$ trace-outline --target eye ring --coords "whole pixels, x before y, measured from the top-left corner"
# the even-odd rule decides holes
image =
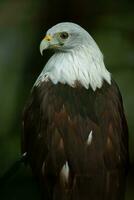
[[[62,39],[66,39],[70,36],[69,35],[67,32],[61,32],[60,34],[60,38]]]

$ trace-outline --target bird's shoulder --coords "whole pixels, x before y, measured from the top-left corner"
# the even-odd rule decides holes
[[[117,85],[113,80],[110,86],[108,83],[104,82],[102,87],[94,92],[91,88],[87,89],[81,87],[78,83],[76,87],[70,87],[69,85],[65,84],[54,84],[50,81],[46,82],[44,81],[38,86],[33,87],[24,108],[23,116],[25,117],[29,112],[37,113],[37,110],[42,110],[43,113],[44,111],[46,116],[49,111],[53,112],[57,112],[64,108],[68,113],[69,114],[74,115],[79,114],[84,117],[84,116],[88,116],[92,118],[97,121],[97,115],[101,115],[104,110],[104,109],[109,108],[109,115],[111,110],[112,113],[114,109],[119,109],[120,106],[120,108],[121,113],[123,107],[122,98],[119,89]]]

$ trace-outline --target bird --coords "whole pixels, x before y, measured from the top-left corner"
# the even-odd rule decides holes
[[[88,32],[79,25],[72,22],[61,22],[48,29],[40,44],[40,52],[43,56],[44,50],[51,49],[53,53],[46,63],[41,73],[35,82],[31,90],[23,111],[23,130],[21,142],[22,154],[27,154],[27,162],[30,166],[35,177],[41,189],[42,199],[47,200],[124,200],[125,196],[126,180],[129,167],[128,132],[127,120],[126,120],[122,97],[118,86],[110,73],[105,66],[103,56],[97,44]]]

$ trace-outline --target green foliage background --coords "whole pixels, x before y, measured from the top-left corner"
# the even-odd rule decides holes
[[[134,197],[134,171],[134,136],[133,132],[134,128],[134,102],[134,48],[134,1],[128,0],[91,0],[70,0],[66,1],[56,0],[0,0],[0,95],[0,176],[4,173],[20,155],[20,141],[21,129],[22,111],[30,90],[33,84],[40,72],[49,55],[47,53],[44,58],[41,57],[39,51],[39,43],[44,36],[47,29],[58,22],[69,21],[75,22],[86,28],[97,42],[103,52],[106,66],[112,74],[119,86],[123,96],[125,109],[129,127],[129,135],[131,166],[128,178],[126,200],[132,200]],[[29,168],[22,167],[7,183],[6,185],[0,188],[0,199],[8,199],[12,200],[19,199],[39,199],[40,193],[38,188]]]

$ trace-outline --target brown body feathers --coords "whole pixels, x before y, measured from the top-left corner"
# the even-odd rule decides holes
[[[107,82],[104,82],[102,88],[98,89],[94,92],[91,88],[87,89],[78,86],[75,88],[65,85],[59,84],[55,85],[50,82],[42,82],[40,86],[33,88],[24,110],[24,128],[22,140],[22,153],[27,152],[28,156],[28,161],[41,186],[45,200],[123,200],[124,196],[126,180],[126,176],[128,165],[128,132],[126,120],[124,114],[122,100],[120,93],[116,85],[113,80],[110,86]]]

